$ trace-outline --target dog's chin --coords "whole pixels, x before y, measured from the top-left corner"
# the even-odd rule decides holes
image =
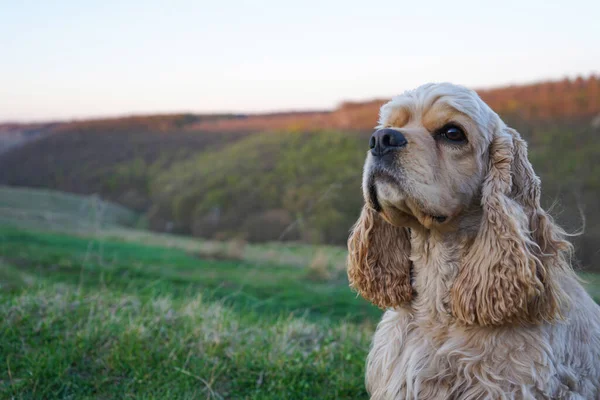
[[[383,206],[379,213],[382,217],[385,220],[392,225],[399,227],[417,228],[420,224],[417,218],[415,218],[412,214],[405,212],[394,206]]]
[[[369,183],[368,190],[365,194],[371,207],[375,210],[389,223],[398,227],[410,227],[414,228],[418,226],[419,222],[410,209],[406,204],[406,196],[402,191],[398,189],[399,185],[394,182],[390,182],[390,177],[374,177]]]
[[[412,201],[407,201],[402,204],[389,204],[384,201],[382,206],[380,207],[379,214],[389,223],[398,227],[407,227],[415,229],[420,228],[444,230],[452,229],[449,217],[426,213],[417,208]]]
[[[428,229],[445,227],[450,218],[442,212],[435,212],[424,209],[420,202],[412,198],[402,190],[401,186],[391,183],[386,179],[382,180],[374,179],[368,194],[369,201],[373,209],[379,212],[382,217],[389,223],[395,226],[401,227],[418,228],[424,228]]]

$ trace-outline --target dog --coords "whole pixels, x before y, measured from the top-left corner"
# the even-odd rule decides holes
[[[508,127],[494,111],[472,90],[448,83],[425,85],[396,97],[381,107],[378,127],[370,139],[370,147],[364,167],[362,188],[365,204],[348,241],[348,274],[350,286],[366,299],[386,310],[376,330],[366,365],[366,385],[372,399],[600,399],[600,308],[585,291],[571,266],[572,246],[567,240],[568,236],[540,205],[541,184],[527,157],[527,145],[517,131]]]

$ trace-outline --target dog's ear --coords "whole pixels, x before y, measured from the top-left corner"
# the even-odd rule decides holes
[[[411,262],[409,258],[410,254],[410,233],[408,228],[393,226],[387,222],[373,210],[368,207],[364,206],[360,216],[352,231],[348,243],[348,274],[350,285],[363,297],[381,308],[396,307],[411,301],[412,297],[412,288],[410,279]]]
[[[506,127],[501,122],[495,132],[490,146],[488,171],[482,186],[481,203],[483,214],[478,234],[465,255],[452,289],[452,312],[455,317],[467,324],[477,324],[485,326],[509,323],[534,323],[545,320],[553,320],[559,317],[566,295],[560,288],[557,276],[566,263],[562,253],[570,249],[570,244],[561,238],[562,232],[540,206],[540,182],[527,158],[527,146],[517,132]]]
[[[529,230],[532,234],[532,238],[538,246],[534,249],[541,252],[540,256],[557,255],[573,252],[571,243],[565,240],[565,232],[556,226],[551,216],[542,208],[540,203],[541,191],[541,182],[539,178],[535,173],[532,166],[527,157],[527,144],[515,129],[506,128],[506,132],[512,136],[514,148],[514,159],[512,167],[513,181],[511,195],[523,208],[529,219]]]

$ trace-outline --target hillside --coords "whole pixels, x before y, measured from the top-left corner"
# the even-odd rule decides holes
[[[201,259],[192,253],[159,245],[150,246],[110,239],[81,238],[60,234],[11,229],[0,227],[0,357],[6,364],[0,371],[0,399],[44,399],[59,398],[88,399],[142,398],[147,399],[265,399],[364,398],[366,394],[363,383],[364,362],[375,323],[382,312],[348,290],[347,281],[314,281],[305,269],[287,265],[266,265],[243,261]]]
[[[10,150],[29,142],[40,138],[52,132],[58,124],[53,123],[35,124],[0,123],[0,154],[4,153]]]
[[[96,196],[84,196],[44,189],[36,189],[0,186],[0,225],[8,226],[31,227],[39,229],[44,229],[64,231],[94,231],[114,227],[137,227],[145,225],[144,220],[136,213],[120,205],[105,201]]]
[[[0,153],[0,184],[17,186],[42,187],[83,194],[95,194],[145,214],[154,230],[194,235],[212,239],[243,239],[253,241],[288,240],[316,243],[343,244],[361,204],[360,177],[368,136],[376,122],[380,99],[362,103],[345,103],[330,112],[279,113],[263,115],[165,115],[57,123],[43,126],[36,137]],[[583,267],[600,267],[600,211],[596,207],[600,192],[600,146],[596,139],[600,131],[600,78],[592,76],[586,79],[558,81],[480,91],[481,96],[530,142],[530,159],[543,181],[543,200],[547,207],[560,200],[553,211],[572,233],[582,227],[581,209],[585,215],[587,228],[584,235],[575,239]],[[10,132],[31,129],[29,125],[11,125]]]
[[[245,239],[253,241],[278,240],[301,240],[312,243],[345,243],[348,228],[353,224],[362,201],[359,191],[361,166],[364,159],[363,138],[359,135],[329,131],[320,132],[291,133],[287,132],[255,134],[216,152],[202,153],[162,171],[151,180],[152,206],[149,214],[150,222],[160,229],[159,221],[173,221],[175,230],[204,237],[232,238],[245,231]]]
[[[81,194],[100,194],[104,197],[139,211],[146,210],[150,205],[146,177],[154,170],[198,152],[222,147],[244,136],[248,132],[216,133],[183,129],[186,124],[197,119],[190,117],[159,116],[155,117],[137,117],[115,120],[103,120],[56,124],[36,139],[22,144],[0,156],[0,184],[33,187],[43,187]]]

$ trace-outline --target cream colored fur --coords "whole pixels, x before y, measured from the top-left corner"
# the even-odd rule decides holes
[[[517,132],[507,127],[493,111],[471,90],[450,84],[428,84],[397,97],[382,107],[379,126],[401,130],[409,143],[384,164],[368,154],[364,172],[365,206],[349,240],[348,272],[351,286],[367,299],[387,310],[377,328],[367,362],[366,383],[372,399],[600,399],[600,309],[584,290],[570,267],[571,246],[565,239],[565,234],[540,206],[540,182],[527,159],[526,145]],[[436,136],[440,128],[451,121],[464,129],[469,143],[456,146]],[[435,216],[447,216],[445,221],[436,220]]]

